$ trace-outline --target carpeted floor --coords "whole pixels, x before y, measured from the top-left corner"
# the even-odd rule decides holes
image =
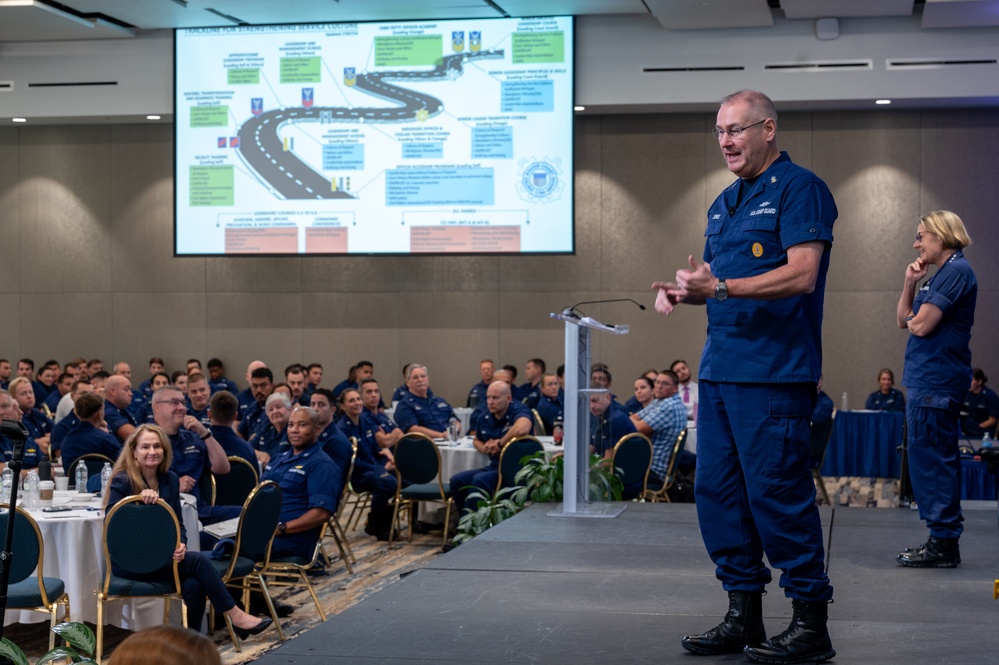
[[[404,539],[391,545],[364,534],[363,528],[347,533],[357,562],[353,574],[349,574],[339,557],[334,541],[328,537],[324,544],[332,562],[323,573],[309,576],[328,617],[339,613],[418,568],[441,553],[442,540],[440,530],[424,535],[415,535],[412,544]],[[225,665],[236,665],[253,661],[279,644],[278,631],[271,629],[242,643],[242,652],[236,653],[224,625],[217,622],[214,638]],[[286,589],[274,594],[276,599],[294,606],[296,610],[292,616],[282,620],[282,628],[289,639],[319,624],[320,619],[308,590]],[[48,649],[47,623],[13,624],[5,628],[4,636],[22,648],[32,663]],[[105,627],[105,662],[115,646],[132,632],[111,625]]]

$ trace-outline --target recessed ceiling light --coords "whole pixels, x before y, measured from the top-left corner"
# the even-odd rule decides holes
[[[148,120],[160,120],[162,116],[158,115],[147,115],[146,118]]]
[[[875,101],[876,106],[877,105],[888,105],[892,103],[893,102],[889,99],[879,99]]]
[[[19,123],[23,123],[27,122],[26,118],[14,117],[16,118],[12,118],[12,122]]]
[[[577,112],[586,110],[585,109],[585,106],[574,106],[574,111],[578,111]]]

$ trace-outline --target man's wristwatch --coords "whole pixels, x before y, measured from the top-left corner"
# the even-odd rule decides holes
[[[719,301],[725,301],[728,297],[728,291],[726,281],[723,279],[719,279],[714,291],[714,298]]]
[[[287,523],[285,522],[279,522],[277,526],[277,530],[279,535],[284,535],[286,531],[287,527]]]

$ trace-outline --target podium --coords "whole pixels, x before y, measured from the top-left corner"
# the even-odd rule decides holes
[[[548,516],[614,518],[627,508],[624,503],[591,502],[588,496],[590,467],[589,462],[590,421],[589,400],[591,394],[608,392],[606,389],[591,389],[589,385],[591,356],[590,349],[591,330],[618,335],[628,334],[630,326],[623,324],[617,325],[602,323],[590,317],[580,315],[571,307],[559,313],[551,313],[551,318],[563,321],[565,326],[565,354],[563,435],[564,457],[563,501],[562,509],[547,512]]]

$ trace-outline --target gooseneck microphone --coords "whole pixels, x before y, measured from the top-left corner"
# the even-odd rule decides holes
[[[594,304],[601,304],[619,302],[630,302],[636,305],[642,310],[646,310],[646,306],[630,298],[620,298],[618,299],[609,299],[593,301],[583,301],[563,309],[561,313],[564,315],[573,315],[578,317],[581,313],[575,309],[581,305]]]

